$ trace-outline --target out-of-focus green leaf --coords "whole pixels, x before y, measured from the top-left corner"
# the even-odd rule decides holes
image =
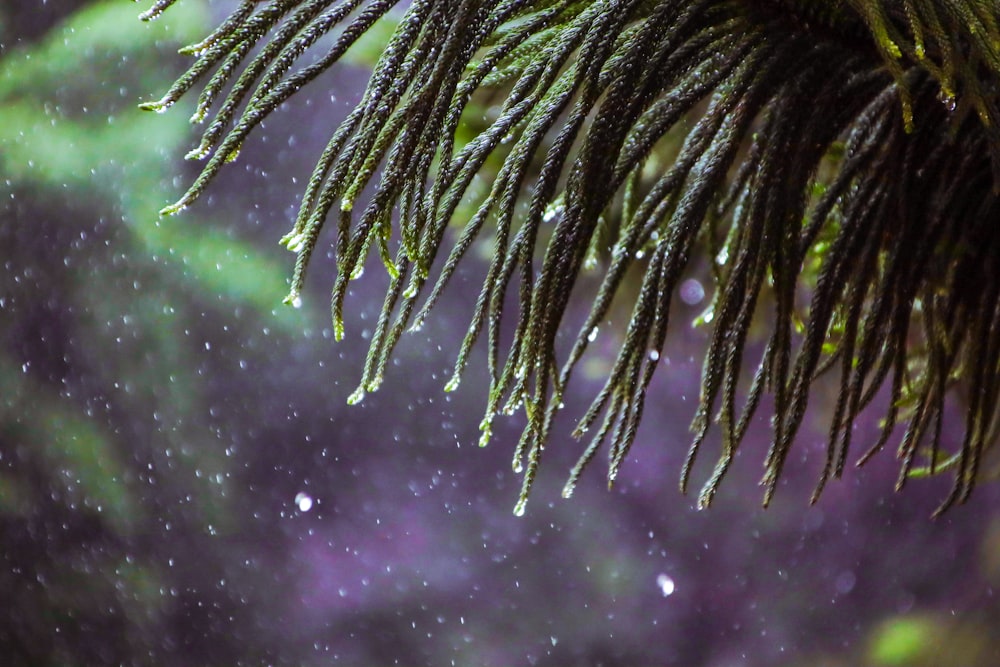
[[[0,359],[0,386],[4,387],[5,399],[2,408],[8,414],[2,421],[15,433],[10,434],[16,443],[25,445],[45,459],[49,469],[57,472],[52,481],[60,483],[69,507],[81,505],[103,515],[120,531],[125,533],[143,511],[140,504],[135,501],[128,487],[128,474],[109,437],[74,406],[17,372],[7,359]]]
[[[133,99],[110,101],[120,106],[110,114],[66,109],[47,101],[82,72],[93,53],[120,53],[123,58],[132,52],[148,58],[150,43],[161,39],[178,45],[198,38],[207,20],[202,2],[180,3],[187,8],[163,23],[142,24],[136,18],[134,5],[115,1],[99,4],[80,12],[41,43],[0,59],[0,169],[8,179],[95,196],[121,208],[124,220],[148,255],[175,265],[206,292],[244,303],[262,313],[276,315],[276,324],[299,330],[302,317],[278,306],[284,296],[288,265],[237,239],[230,238],[216,228],[194,220],[159,220],[156,213],[161,207],[169,170],[163,157],[179,153],[191,137],[185,114],[152,115],[138,110]],[[150,83],[150,93],[169,84],[166,71],[162,79]]]
[[[929,651],[937,634],[937,627],[931,619],[919,617],[905,617],[890,620],[884,623],[874,635],[869,653],[870,659],[875,665],[896,666],[904,667],[913,664]]]
[[[206,5],[198,2],[181,2],[172,11],[170,21],[142,23],[137,18],[136,5],[118,0],[110,0],[86,7],[75,13],[59,28],[51,31],[43,42],[13,51],[0,61],[0,97],[20,97],[25,91],[65,85],[81,75],[81,62],[95,53],[117,52],[123,55],[149,50],[151,44],[161,41],[180,44],[198,39],[209,19]]]
[[[383,54],[386,45],[398,26],[400,15],[391,15],[377,22],[362,34],[357,41],[346,53],[341,62],[354,64],[368,69],[372,68]]]
[[[7,102],[0,106],[0,148],[2,152],[2,167],[6,177],[36,182],[55,187],[96,188],[99,192],[108,194],[121,186],[121,179],[129,179],[132,169],[145,169],[153,165],[182,140],[186,133],[183,118],[158,119],[138,113],[100,119],[72,120],[60,116],[59,112],[48,108],[39,109],[34,103],[30,102]]]

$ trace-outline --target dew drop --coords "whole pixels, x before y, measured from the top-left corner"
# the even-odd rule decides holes
[[[524,516],[525,512],[526,504],[526,499],[521,498],[517,503],[514,508],[513,513],[515,516],[520,517]]]

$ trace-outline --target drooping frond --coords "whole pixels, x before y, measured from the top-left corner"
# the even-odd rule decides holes
[[[391,280],[355,401],[376,388],[401,333],[421,324],[475,239],[490,233],[495,248],[447,389],[456,388],[475,342],[485,335],[490,383],[482,431],[485,445],[495,416],[523,406],[527,422],[513,459],[525,482],[515,512],[522,513],[567,382],[631,267],[640,266],[642,278],[618,358],[575,435],[591,438],[563,494],[602,446],[608,451],[612,482],[635,437],[670,321],[671,301],[693,254],[720,242],[709,346],[682,489],[711,424],[718,423],[723,451],[698,501],[709,505],[765,392],[774,395],[773,440],[765,461],[765,503],[769,503],[806,410],[813,381],[824,372],[839,374],[839,390],[817,493],[845,468],[856,418],[880,393],[889,395],[881,436],[861,460],[885,446],[902,423],[900,487],[909,476],[951,468],[956,483],[940,509],[967,498],[977,478],[983,452],[996,436],[1000,383],[1000,110],[1000,11],[992,0],[415,0],[409,3],[371,76],[363,98],[334,132],[307,186],[297,221],[281,242],[298,254],[289,301],[297,300],[312,253],[328,220],[336,225],[337,270],[331,298],[335,335],[342,337],[344,295],[371,252],[379,252]],[[396,5],[395,0],[247,0],[210,37],[186,50],[198,59],[161,100],[144,107],[163,110],[195,86],[202,87],[195,120],[211,119],[192,157],[207,159],[204,170],[169,214],[193,202],[266,116],[330,66]],[[601,286],[566,358],[557,356],[556,339],[582,269],[604,255]],[[964,441],[944,455],[941,439],[946,392],[960,379],[967,391]],[[471,138],[459,139],[471,102],[489,89],[504,94],[499,113]],[[764,311],[769,333],[747,391],[740,389],[751,327]],[[497,174],[467,220],[455,219],[464,197],[477,196],[473,179],[493,163]],[[651,170],[661,140],[669,134],[681,143],[668,166]],[[514,321],[513,343],[501,344],[503,316]],[[303,65],[302,56],[315,46],[326,51]],[[508,293],[517,295],[515,313],[504,313]],[[464,225],[453,241],[446,230],[455,221]]]

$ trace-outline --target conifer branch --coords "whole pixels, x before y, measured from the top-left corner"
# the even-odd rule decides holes
[[[613,482],[633,443],[670,323],[672,298],[693,255],[719,244],[709,343],[691,444],[680,480],[684,490],[712,423],[722,435],[722,452],[698,499],[708,507],[727,472],[766,390],[774,396],[773,439],[765,460],[764,504],[771,501],[820,374],[840,375],[824,465],[813,498],[846,468],[855,420],[881,394],[889,394],[881,435],[859,462],[883,448],[902,423],[900,480],[950,470],[956,482],[938,511],[969,498],[984,454],[996,437],[1000,394],[1000,111],[1000,10],[992,0],[414,0],[405,11],[372,74],[363,98],[332,135],[308,183],[297,219],[282,243],[298,255],[288,302],[299,299],[309,261],[328,219],[336,220],[337,269],[331,298],[335,338],[342,338],[344,297],[371,252],[378,252],[391,280],[354,402],[379,387],[394,347],[406,329],[419,327],[475,240],[492,233],[494,251],[447,389],[456,389],[475,343],[485,334],[490,383],[481,444],[488,442],[494,417],[523,406],[527,422],[513,459],[525,482],[514,512],[522,513],[566,386],[630,268],[638,264],[643,276],[618,358],[574,435],[594,433],[564,489],[565,497],[599,450],[609,453],[608,483]],[[397,4],[392,0],[246,0],[210,37],[184,50],[198,58],[161,100],[142,107],[161,111],[200,84],[195,122],[211,119],[192,158],[208,160],[186,195],[162,212],[177,213],[197,198],[266,116],[338,60]],[[557,355],[556,338],[582,271],[600,263],[602,283],[565,359]],[[946,394],[959,381],[967,391],[964,440],[951,449],[941,440]],[[506,96],[496,117],[469,141],[459,139],[464,114],[491,89]],[[769,334],[740,405],[751,323],[767,319]],[[455,219],[463,197],[475,196],[474,178],[499,163],[490,189],[467,220]],[[666,135],[682,138],[677,155],[666,169],[647,168]],[[505,315],[515,322],[514,341],[504,349],[500,328]],[[326,36],[327,52],[306,65],[300,59]],[[505,313],[505,296],[517,291],[516,313]],[[144,17],[155,17],[173,2],[161,0]],[[465,224],[453,242],[446,231],[454,222]]]

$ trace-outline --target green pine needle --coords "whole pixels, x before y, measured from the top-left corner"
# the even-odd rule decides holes
[[[288,302],[298,301],[309,260],[327,221],[334,221],[338,264],[331,298],[336,337],[343,337],[343,298],[371,252],[378,252],[391,280],[355,401],[378,387],[402,332],[420,326],[475,240],[492,235],[492,257],[447,389],[456,389],[476,342],[485,336],[490,384],[481,445],[488,440],[495,416],[523,407],[527,422],[513,459],[525,482],[514,512],[522,514],[566,385],[631,268],[643,273],[619,355],[574,435],[591,438],[562,493],[568,497],[583,470],[602,447],[609,453],[609,485],[630,451],[670,322],[672,299],[693,255],[712,249],[718,285],[705,318],[712,330],[681,488],[686,490],[693,464],[713,423],[722,435],[722,453],[697,502],[708,507],[732,463],[765,391],[774,396],[773,439],[765,460],[764,503],[770,503],[806,411],[813,383],[823,372],[839,375],[825,462],[813,499],[846,467],[855,421],[880,392],[889,394],[880,436],[860,461],[882,449],[902,424],[900,482],[948,469],[956,480],[939,511],[969,498],[985,451],[996,438],[1000,375],[1000,111],[1000,11],[993,0],[414,0],[406,10],[373,71],[364,97],[333,134],[309,181],[297,221],[281,242],[298,255]],[[192,204],[269,113],[332,65],[396,5],[391,0],[247,0],[208,38],[183,50],[197,60],[163,98],[142,108],[164,110],[195,87],[202,87],[194,120],[209,123],[191,158],[208,160],[187,194],[163,213],[175,213]],[[567,356],[558,359],[555,341],[582,270],[598,265],[601,286]],[[964,439],[945,453],[942,435],[946,395],[957,384],[966,397]],[[748,390],[741,387],[751,327],[763,313],[770,326]],[[470,126],[471,112],[488,99],[503,100],[483,127]],[[514,321],[513,342],[501,344],[503,317]],[[302,54],[320,43],[326,52],[304,64]],[[161,0],[143,18],[156,17],[173,2]],[[664,162],[664,137],[680,147]],[[453,241],[446,230],[456,221],[465,224]],[[515,312],[504,312],[508,294],[517,294]],[[489,172],[488,190],[475,180]]]

